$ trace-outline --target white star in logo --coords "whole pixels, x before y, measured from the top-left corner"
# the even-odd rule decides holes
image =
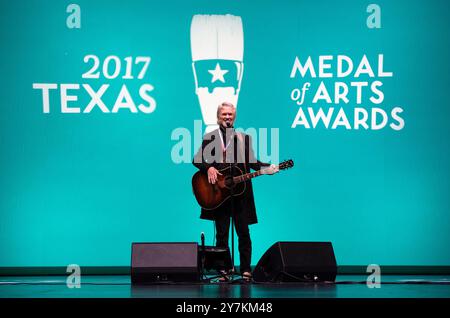
[[[218,80],[224,83],[225,83],[224,75],[229,72],[227,71],[229,70],[222,70],[220,67],[219,63],[217,63],[215,69],[213,70],[208,70],[209,73],[213,75],[211,82],[212,83],[213,83]]]

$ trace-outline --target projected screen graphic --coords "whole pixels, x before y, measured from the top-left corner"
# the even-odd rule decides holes
[[[251,136],[252,151],[259,160],[274,165],[290,159],[296,163],[290,170],[252,179],[258,223],[250,226],[253,266],[274,241],[332,242],[338,265],[450,265],[449,162],[449,66],[449,4],[445,1],[379,1],[373,4],[362,1],[257,1],[188,1],[59,1],[32,1],[1,2],[1,90],[2,94],[0,136],[0,267],[43,266],[130,266],[131,242],[200,242],[200,233],[205,232],[206,245],[214,245],[214,223],[200,218],[200,207],[193,194],[191,180],[198,169],[191,163],[205,135],[217,129],[217,106],[225,100],[236,105],[236,130]]]

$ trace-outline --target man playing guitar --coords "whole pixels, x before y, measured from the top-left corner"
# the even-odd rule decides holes
[[[224,102],[217,108],[217,120],[219,128],[205,135],[203,139],[202,146],[194,158],[193,163],[200,171],[207,174],[208,182],[214,186],[219,180],[219,176],[233,171],[234,175],[246,174],[250,172],[250,169],[259,170],[264,174],[276,174],[279,170],[277,165],[263,163],[256,159],[253,152],[251,137],[245,134],[235,132],[233,127],[236,116],[236,109],[232,103]],[[244,280],[251,281],[251,262],[252,244],[249,229],[249,225],[257,223],[257,218],[251,179],[249,178],[242,182],[244,186],[242,193],[224,201],[219,206],[209,209],[202,207],[200,218],[215,221],[216,233],[216,247],[228,247],[229,229],[231,215],[236,228],[240,258],[240,270]]]

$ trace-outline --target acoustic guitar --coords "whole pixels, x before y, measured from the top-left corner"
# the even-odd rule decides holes
[[[242,170],[236,166],[233,169],[234,172],[232,176],[231,171],[231,166],[218,171],[223,175],[217,175],[217,182],[214,184],[209,183],[207,173],[200,171],[196,172],[192,178],[192,186],[194,195],[199,205],[206,210],[212,210],[217,208],[232,196],[238,196],[243,194],[246,189],[246,181],[267,173],[262,169],[255,172],[244,174]],[[292,160],[287,160],[277,165],[280,171],[293,167],[294,164]]]

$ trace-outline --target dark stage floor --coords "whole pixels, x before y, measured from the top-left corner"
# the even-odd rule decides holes
[[[376,298],[450,298],[450,276],[444,276],[388,275],[382,276],[380,288],[369,288],[366,284],[367,276],[343,275],[338,275],[335,283],[303,283],[241,284],[237,282],[232,284],[224,283],[200,284],[164,284],[140,286],[131,286],[130,276],[81,276],[81,288],[67,288],[65,276],[44,276],[0,277],[0,298],[222,298],[257,298],[363,298],[367,299]]]

